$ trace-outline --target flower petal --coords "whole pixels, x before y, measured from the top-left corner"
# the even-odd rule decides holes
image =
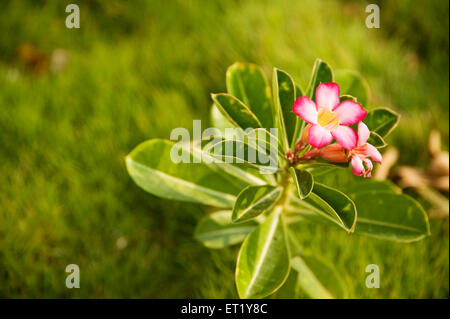
[[[334,112],[339,120],[340,124],[345,125],[352,125],[357,123],[361,121],[366,117],[367,111],[364,110],[360,104],[349,100],[346,100],[339,104],[334,110]]]
[[[367,154],[373,161],[377,162],[381,162],[382,160],[382,156],[380,153],[377,148],[372,145],[367,143],[366,146]]]
[[[308,140],[309,144],[316,148],[321,148],[326,145],[327,145],[332,142],[332,137],[331,132],[322,127],[318,125],[312,125],[310,129],[309,128]]]
[[[353,150],[357,145],[357,135],[356,133],[351,127],[339,125],[337,129],[336,129],[331,132],[332,136],[336,139],[339,144],[348,150]]]
[[[357,176],[362,176],[364,173],[365,169],[362,161],[360,157],[358,156],[353,156],[351,162],[353,174]]]
[[[331,83],[322,83],[317,87],[316,92],[316,103],[319,110],[321,109],[332,110],[339,105],[340,99],[340,93],[339,86],[335,83],[329,82]]]
[[[361,122],[358,125],[358,141],[357,145],[360,146],[366,144],[367,141],[370,135],[370,131],[365,123]]]
[[[317,122],[317,116],[318,114],[316,105],[309,97],[303,96],[298,98],[297,98],[293,105],[293,112],[302,119],[307,122],[312,124],[316,124]]]

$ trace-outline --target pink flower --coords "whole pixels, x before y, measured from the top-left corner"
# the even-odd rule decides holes
[[[366,142],[370,135],[370,132],[367,126],[361,121],[358,125],[358,135],[357,144],[355,148],[351,149],[349,154],[351,158],[351,162],[353,169],[354,175],[358,176],[371,177],[371,172],[373,168],[372,161],[368,158],[370,157],[373,161],[378,162],[382,162],[382,156],[376,148],[372,145]]]
[[[341,145],[348,150],[354,149],[357,145],[357,136],[355,131],[348,126],[358,123],[363,120],[367,113],[360,104],[347,100],[340,103],[340,97],[339,86],[335,83],[322,83],[317,87],[316,94],[316,103],[306,96],[299,97],[294,103],[293,108],[293,112],[298,116],[311,125],[308,134],[308,142],[314,147],[319,149],[326,145],[330,144],[334,138]]]

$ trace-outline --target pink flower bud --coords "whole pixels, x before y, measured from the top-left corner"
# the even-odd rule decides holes
[[[349,161],[348,160],[348,153],[346,149],[339,144],[331,144],[319,150],[320,155],[319,156],[324,159],[331,162],[338,162],[340,163]]]

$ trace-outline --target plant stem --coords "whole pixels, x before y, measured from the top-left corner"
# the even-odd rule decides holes
[[[281,206],[284,208],[288,199],[288,197],[292,184],[290,181],[290,175],[287,169],[289,167],[289,163],[280,175],[280,180],[279,184],[283,189],[281,196],[277,204],[277,206]]]

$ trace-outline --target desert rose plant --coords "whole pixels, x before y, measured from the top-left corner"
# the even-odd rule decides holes
[[[345,231],[400,242],[410,242],[422,239],[430,234],[428,220],[423,208],[413,199],[401,193],[392,183],[369,180],[376,162],[382,162],[381,148],[386,146],[384,138],[396,127],[400,116],[388,108],[369,108],[367,83],[354,71],[333,71],[327,63],[318,59],[315,63],[307,89],[303,89],[287,72],[274,68],[271,89],[261,69],[254,64],[236,63],[229,67],[226,74],[227,93],[212,94],[211,118],[215,127],[189,141],[149,140],[137,146],[126,158],[128,172],[137,185],[150,193],[163,198],[204,204],[217,209],[199,221],[194,236],[207,247],[214,249],[241,244],[237,259],[235,276],[237,291],[241,298],[262,298],[270,295],[295,298],[299,294],[313,298],[345,297],[343,283],[333,266],[316,256],[305,254],[291,226],[300,222],[322,222]],[[337,187],[320,181],[341,172],[356,175],[347,187]],[[186,131],[180,131],[173,136],[186,137]]]

